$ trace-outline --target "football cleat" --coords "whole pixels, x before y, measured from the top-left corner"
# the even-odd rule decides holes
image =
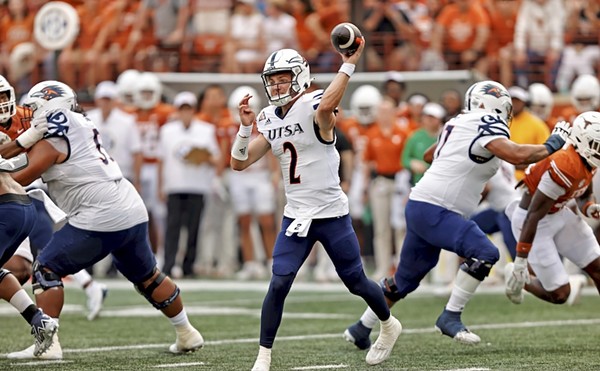
[[[263,348],[265,347],[260,346],[256,361],[255,362],[251,370],[252,371],[268,371],[270,370],[271,358],[271,349]]]
[[[87,300],[87,307],[89,312],[87,318],[87,319],[91,321],[98,317],[103,305],[105,299],[108,292],[106,285],[95,282],[92,282],[90,287],[86,288]]]
[[[372,329],[370,329],[363,325],[360,320],[349,327],[344,331],[343,336],[344,339],[349,342],[352,343],[361,350],[367,350],[371,345],[370,334]]]
[[[169,350],[171,353],[178,354],[190,352],[193,352],[203,347],[204,344],[204,340],[199,331],[190,326],[184,330],[177,331],[177,335],[176,342],[169,347]]]
[[[31,334],[35,337],[34,352],[34,356],[39,356],[45,352],[52,345],[53,339],[53,335],[58,331],[58,323],[48,315],[44,314],[42,310],[39,309],[34,315],[31,321]]]
[[[505,293],[509,300],[515,304],[521,304],[524,299],[524,295],[523,290],[516,291],[509,289],[508,282],[512,275],[514,267],[514,263],[511,262],[506,264],[504,268],[505,289]]]
[[[38,356],[34,356],[35,345],[32,345],[24,350],[7,354],[7,359],[29,359],[52,360],[59,360],[63,358],[63,355],[61,345],[60,345],[57,333],[55,333],[52,338],[53,338],[52,345],[43,353]]]
[[[470,345],[478,344],[481,340],[479,336],[471,332],[461,321],[461,312],[453,312],[445,309],[438,318],[436,322],[435,328],[441,333],[452,338],[459,343]]]
[[[252,371],[269,371],[270,369],[270,358],[262,355],[259,355],[256,360],[251,370]]]
[[[377,339],[366,355],[366,362],[370,365],[377,365],[388,359],[398,338],[402,331],[401,323],[395,317],[391,316],[385,325],[382,321],[379,335]]]
[[[587,282],[587,277],[582,274],[578,274],[569,276],[570,290],[571,290],[568,298],[566,304],[570,306],[574,305],[578,303],[581,297],[582,290],[584,286]]]

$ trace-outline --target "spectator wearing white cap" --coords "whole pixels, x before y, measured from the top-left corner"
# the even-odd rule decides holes
[[[167,221],[165,239],[165,252],[163,270],[169,276],[175,265],[181,229],[186,227],[187,231],[186,250],[182,264],[183,276],[192,278],[195,274],[193,269],[197,253],[198,233],[206,196],[212,191],[212,185],[215,174],[215,167],[219,162],[220,152],[214,125],[194,118],[197,106],[197,99],[194,93],[188,92],[181,92],[175,96],[174,105],[177,110],[177,119],[168,123],[161,127],[159,137],[159,196],[162,201],[166,201],[167,209]]]
[[[510,137],[513,142],[520,144],[543,144],[550,134],[549,128],[545,122],[530,112],[527,108],[529,101],[529,93],[523,88],[516,86],[511,86],[508,91],[512,98],[513,110],[512,122],[510,124]],[[527,165],[517,165],[515,175],[517,180],[521,180],[524,176],[524,170]]]
[[[135,122],[134,116],[127,113],[118,107],[118,89],[115,83],[111,81],[103,81],[96,86],[94,98],[96,108],[87,113],[88,117],[96,124],[103,145],[111,156],[119,165],[124,175],[139,191],[140,187],[140,174],[142,163],[141,141],[139,131]]]
[[[402,153],[402,163],[405,169],[409,170],[411,174],[411,184],[414,185],[419,181],[429,166],[423,159],[423,155],[428,148],[435,143],[443,122],[446,112],[440,104],[429,102],[423,106],[421,118],[421,128],[412,133],[406,143]]]

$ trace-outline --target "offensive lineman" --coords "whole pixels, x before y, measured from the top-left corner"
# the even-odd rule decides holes
[[[400,260],[394,277],[384,278],[380,283],[390,307],[415,290],[428,272],[437,264],[441,249],[453,252],[465,259],[456,276],[450,299],[436,322],[436,328],[442,333],[461,343],[474,344],[480,342],[480,337],[469,331],[461,321],[461,314],[466,304],[499,258],[499,251],[475,223],[468,219],[479,203],[485,184],[497,171],[502,159],[516,165],[537,162],[563,147],[570,128],[566,123],[558,125],[545,143],[540,145],[520,145],[510,141],[508,126],[511,120],[512,108],[511,98],[505,87],[495,81],[482,81],[472,85],[466,93],[464,113],[446,123],[438,140],[425,154],[425,159],[433,162],[423,178],[412,188],[406,208],[407,233],[401,252]],[[362,350],[370,346],[369,334],[376,322],[372,311],[368,308],[359,321],[345,330],[344,337]]]
[[[168,348],[173,354],[197,350],[203,346],[204,341],[200,334],[189,322],[180,295],[180,290],[171,279],[157,269],[155,259],[148,242],[148,215],[142,200],[132,184],[123,177],[118,165],[103,148],[100,136],[94,124],[84,115],[80,113],[74,93],[70,87],[58,81],[44,81],[34,86],[29,92],[24,104],[33,111],[34,120],[50,106],[54,111],[47,118],[49,128],[43,139],[32,146],[28,154],[30,165],[15,174],[15,179],[22,184],[27,184],[41,176],[43,181],[47,183],[50,196],[68,216],[68,223],[56,233],[34,262],[32,282],[37,303],[50,316],[58,320],[64,301],[62,277],[80,270],[97,262],[111,254],[117,268],[154,307],[160,310],[168,317],[176,332],[176,342]],[[58,339],[54,339],[52,351],[62,354]]]

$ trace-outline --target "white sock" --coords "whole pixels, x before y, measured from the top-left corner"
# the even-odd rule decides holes
[[[20,289],[11,297],[9,302],[13,307],[17,309],[19,313],[21,313],[25,311],[25,309],[34,304],[32,300],[28,295],[24,289]]]
[[[386,328],[391,326],[393,322],[391,321],[393,317],[391,314],[390,316],[387,320],[383,321],[380,321],[382,327],[386,327]]]
[[[363,314],[360,319],[361,323],[366,327],[372,329],[379,321],[379,319],[372,309],[368,307]]]
[[[188,319],[185,309],[181,309],[183,310],[178,314],[173,317],[170,317],[169,320],[174,327],[177,328],[185,328],[191,325]]]
[[[480,284],[481,282],[460,269],[456,276],[452,292],[449,300],[446,306],[447,310],[455,312],[462,312],[466,304],[471,298]]]
[[[71,277],[82,287],[89,283],[93,280],[90,274],[84,269],[72,275]]]
[[[259,352],[257,358],[268,358],[270,361],[271,355],[271,350],[272,349],[261,346],[259,346]]]

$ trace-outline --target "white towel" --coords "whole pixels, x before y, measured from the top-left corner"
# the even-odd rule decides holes
[[[296,232],[298,237],[306,237],[308,233],[310,226],[312,222],[312,219],[302,218],[297,218],[292,222],[286,230],[286,236],[292,236]]]
[[[45,192],[39,189],[33,189],[26,192],[30,197],[38,200],[43,202],[46,210],[55,225],[55,230],[59,229],[66,224],[67,220],[67,214],[55,204],[48,196]]]

